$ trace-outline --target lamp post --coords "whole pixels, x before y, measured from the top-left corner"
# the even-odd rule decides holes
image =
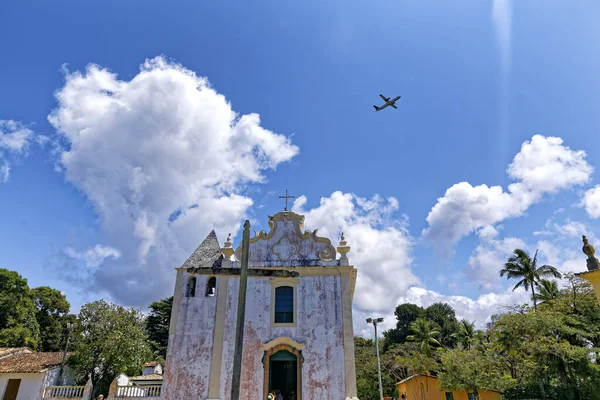
[[[378,342],[377,327],[377,323],[381,323],[385,320],[383,318],[379,318],[373,319],[374,318],[369,318],[365,321],[370,324],[373,324],[375,333],[375,342],[377,358],[378,366],[378,376],[380,396],[380,400],[383,400],[383,392],[382,383],[381,370],[379,350]]]

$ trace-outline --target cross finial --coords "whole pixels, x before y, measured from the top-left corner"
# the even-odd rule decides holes
[[[288,208],[288,199],[293,198],[295,198],[295,196],[288,196],[288,191],[286,188],[286,195],[284,196],[279,196],[279,198],[284,198],[285,200],[285,206],[284,211],[288,211],[287,206]]]

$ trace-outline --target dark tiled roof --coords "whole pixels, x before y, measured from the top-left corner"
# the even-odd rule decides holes
[[[150,375],[145,375],[128,378],[131,380],[129,381],[148,381],[146,380],[154,381],[163,380],[163,375],[159,374],[148,374]]]
[[[29,348],[25,347],[0,347],[0,358],[6,357],[13,354],[24,353],[30,353],[32,352]]]
[[[0,360],[0,373],[34,373],[43,372],[49,368],[61,365],[63,357],[63,352],[33,352],[31,353],[22,353],[1,359]],[[69,354],[67,354],[68,359]]]
[[[150,361],[152,362],[148,362],[144,363],[144,367],[146,368],[147,367],[154,367],[158,365],[160,363],[157,361]]]
[[[223,257],[220,248],[219,242],[215,233],[213,229],[206,238],[182,266],[185,268],[220,268]]]

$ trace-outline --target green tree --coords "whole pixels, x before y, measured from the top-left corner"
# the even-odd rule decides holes
[[[442,349],[440,352],[441,370],[438,376],[440,383],[440,388],[448,390],[466,390],[474,393],[476,398],[480,399],[479,390],[484,389],[498,390],[497,386],[503,379],[502,372],[498,369],[495,361],[487,354],[476,350],[456,349],[446,350]]]
[[[459,324],[459,328],[458,332],[454,333],[453,335],[461,346],[465,349],[471,349],[476,337],[475,323],[467,321],[466,319],[462,319]]]
[[[375,345],[373,340],[355,337],[355,354],[358,398],[362,400],[380,400],[378,381],[378,372]],[[389,371],[385,369],[382,361],[382,384],[384,395],[397,395],[394,376]]]
[[[412,334],[407,336],[407,340],[418,343],[422,352],[426,355],[431,355],[431,346],[441,346],[440,342],[436,339],[439,335],[439,331],[432,329],[430,321],[424,318],[419,318],[412,323],[410,327]]]
[[[537,266],[537,251],[532,261],[528,253],[520,249],[516,249],[513,254],[500,272],[501,277],[507,276],[507,279],[520,279],[513,288],[513,291],[522,286],[527,290],[531,290],[534,304],[534,310],[537,310],[537,301],[535,293],[535,287],[543,277],[550,277],[561,278],[562,276],[555,267],[548,265]]]
[[[60,351],[64,349],[64,341],[63,330],[65,322],[64,317],[69,311],[70,305],[66,298],[60,291],[48,287],[42,286],[31,290],[31,295],[37,311],[35,316],[40,327],[41,343],[41,351],[52,352]]]
[[[406,338],[410,333],[410,325],[418,318],[424,316],[425,311],[423,308],[411,303],[404,303],[397,306],[395,310],[395,314],[397,321],[396,328],[384,332],[385,341],[384,348],[384,352],[391,345],[395,343],[400,344],[406,342]]]
[[[152,357],[151,352],[144,329],[144,319],[141,311],[131,308],[125,308],[105,301],[101,300],[83,305],[79,314],[77,330],[73,336],[77,336],[77,343],[74,349],[74,353],[69,359],[69,364],[75,371],[80,381],[85,381],[89,375],[94,386],[94,395],[101,392],[106,394],[110,384],[119,373],[125,373],[131,375],[140,373],[144,362]]]
[[[166,357],[169,334],[169,328],[173,303],[173,296],[150,304],[150,313],[146,320],[146,328],[151,347],[157,356]]]
[[[434,323],[434,327],[436,327],[439,332],[439,341],[441,345],[450,348],[456,346],[456,340],[455,335],[459,330],[459,324],[453,308],[448,303],[435,303],[425,309],[425,318]]]
[[[549,302],[557,298],[560,294],[560,292],[556,281],[553,280],[541,279],[539,283],[538,293],[535,294],[535,300],[540,304],[544,303]]]
[[[0,346],[7,347],[13,347],[26,346],[36,350],[40,340],[39,325],[35,317],[36,311],[33,300],[30,295],[30,290],[25,279],[15,271],[10,271],[6,269],[0,268]]]
[[[438,364],[435,359],[421,351],[419,344],[412,342],[391,345],[389,350],[382,355],[382,368],[394,377],[394,380],[397,382],[407,378],[415,374],[428,374],[435,373],[439,368]]]

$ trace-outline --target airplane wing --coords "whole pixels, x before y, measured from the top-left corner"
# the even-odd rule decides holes
[[[387,102],[388,100],[389,102],[389,98],[387,98],[381,94],[378,95],[383,99],[383,100]]]
[[[395,104],[391,104],[391,108],[392,107],[395,109],[397,109],[397,106]]]

